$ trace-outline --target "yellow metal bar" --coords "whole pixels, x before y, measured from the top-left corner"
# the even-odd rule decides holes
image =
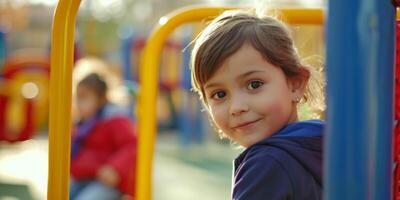
[[[177,27],[184,23],[198,21],[208,17],[217,15],[227,8],[206,8],[198,7],[196,8],[190,8],[179,10],[161,18],[158,25],[150,36],[144,50],[140,65],[140,87],[138,99],[138,126],[139,134],[137,171],[136,194],[136,200],[150,200],[152,196],[151,193],[152,177],[154,145],[156,134],[156,99],[158,87],[158,69],[162,47],[171,32]]]
[[[137,172],[136,195],[137,200],[150,200],[152,196],[151,193],[152,177],[154,146],[156,135],[156,99],[158,88],[158,69],[162,47],[170,34],[175,28],[185,23],[199,21],[206,19],[211,19],[227,9],[235,9],[232,7],[190,7],[179,10],[161,18],[158,25],[151,34],[144,50],[140,65],[140,90],[138,102],[138,122],[139,134]],[[282,14],[285,21],[292,24],[323,24],[323,11],[318,9],[281,9],[277,11]]]
[[[292,25],[301,24],[324,25],[324,11],[321,9],[311,9],[291,8],[281,8],[283,9],[279,9],[275,10],[282,15],[283,20],[287,23]]]
[[[68,196],[70,165],[70,142],[71,120],[72,77],[74,42],[75,18],[80,4],[80,0],[59,0],[58,4],[55,11],[52,30],[51,57],[50,89],[49,110],[49,165],[47,198],[50,200],[69,200]]]

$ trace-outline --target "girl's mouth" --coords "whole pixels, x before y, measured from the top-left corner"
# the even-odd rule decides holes
[[[234,126],[233,129],[242,129],[247,128],[251,126],[257,122],[261,120],[261,118],[259,119],[254,120],[250,121],[247,121],[242,123],[238,123],[240,124]]]

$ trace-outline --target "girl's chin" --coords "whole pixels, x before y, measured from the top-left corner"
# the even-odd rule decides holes
[[[247,136],[247,139],[246,136],[245,136],[237,141],[240,141],[238,142],[241,146],[246,147],[246,148],[251,146],[269,137],[270,136],[263,136],[259,135],[261,136]]]
[[[237,141],[240,145],[246,148],[247,148],[255,144],[256,143],[258,142],[256,140],[242,139],[238,141]]]

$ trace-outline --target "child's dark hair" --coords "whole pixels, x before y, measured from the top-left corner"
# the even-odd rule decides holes
[[[192,84],[194,88],[199,94],[205,103],[203,86],[218,69],[222,62],[228,57],[233,54],[245,43],[251,44],[256,50],[260,52],[265,59],[272,64],[282,69],[287,77],[293,77],[301,75],[301,67],[300,60],[288,30],[285,25],[276,19],[269,17],[258,17],[253,14],[242,11],[227,11],[212,21],[202,33],[197,37],[192,53],[192,58],[191,62],[192,68]]]
[[[216,18],[202,31],[196,39],[192,52],[191,61],[191,70],[192,84],[194,91],[198,93],[204,104],[207,105],[207,100],[204,93],[204,85],[219,68],[224,60],[232,55],[246,43],[250,44],[254,48],[269,62],[277,67],[281,68],[287,78],[295,78],[304,76],[304,69],[314,75],[315,71],[308,67],[302,64],[289,30],[280,20],[269,16],[260,17],[250,12],[237,10],[235,11],[227,11]],[[306,88],[303,98],[303,103],[311,98],[311,104],[319,106],[320,102],[324,100],[319,93],[323,93],[322,80],[316,80],[315,77],[311,77],[311,83]]]
[[[97,74],[96,73],[92,73],[88,75],[79,82],[78,85],[79,86],[83,85],[89,87],[93,89],[99,97],[105,97],[107,92],[107,85],[105,81]]]

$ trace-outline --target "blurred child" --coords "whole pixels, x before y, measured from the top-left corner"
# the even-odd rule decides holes
[[[238,11],[228,11],[218,17],[209,24],[196,40],[192,54],[192,79],[193,87],[197,91],[213,121],[222,134],[245,148],[244,152],[235,159],[232,192],[232,199],[239,200],[279,200],[288,199],[309,200],[322,199],[322,134],[325,123],[319,120],[298,121],[297,106],[300,101],[308,98],[307,86],[311,72],[302,65],[287,28],[279,21],[271,17],[259,17],[250,13]]]
[[[113,200],[121,198],[125,194],[133,194],[134,184],[134,174],[136,151],[136,135],[133,124],[130,118],[126,115],[127,111],[115,105],[108,102],[106,94],[107,92],[107,84],[98,74],[90,74],[78,83],[76,92],[77,96],[77,106],[80,118],[79,122],[76,125],[72,138],[70,200]]]

